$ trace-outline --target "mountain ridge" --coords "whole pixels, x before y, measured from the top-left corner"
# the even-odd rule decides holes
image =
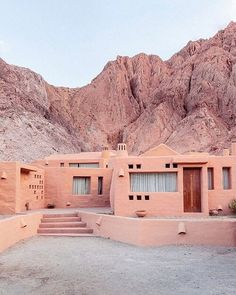
[[[119,141],[123,141],[127,143],[129,151],[133,154],[139,154],[161,143],[165,143],[180,152],[186,152],[190,150],[206,151],[212,153],[219,153],[224,148],[228,147],[229,143],[236,134],[236,23],[232,22],[224,29],[218,32],[211,38],[188,42],[183,48],[169,59],[164,61],[158,56],[141,53],[132,57],[118,56],[116,60],[107,63],[100,74],[93,79],[90,84],[79,88],[59,87],[48,84],[41,76],[28,69],[7,64],[0,58],[0,154],[1,160],[16,160],[29,161],[46,156],[53,153],[65,153],[100,150],[104,145],[114,149]]]

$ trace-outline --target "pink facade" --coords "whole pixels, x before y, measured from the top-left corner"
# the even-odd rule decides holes
[[[25,165],[17,162],[0,162],[0,214],[11,214],[21,212],[27,210],[43,208],[45,203],[44,198],[44,170],[34,166],[29,165]]]
[[[125,144],[119,144],[117,151],[105,150],[101,152],[60,155],[53,155],[41,160],[36,161],[30,165],[25,165],[15,162],[0,162],[0,214],[10,214],[23,211],[42,208],[53,205],[57,208],[75,207],[111,207],[115,215],[135,217],[136,210],[146,210],[147,216],[192,216],[197,217],[209,215],[209,210],[216,209],[223,209],[223,214],[230,214],[228,207],[229,202],[236,197],[236,179],[232,176],[236,175],[236,143],[232,143],[231,153],[226,149],[223,156],[213,156],[206,153],[191,152],[187,154],[179,154],[163,144],[156,147],[139,156],[128,156]]]

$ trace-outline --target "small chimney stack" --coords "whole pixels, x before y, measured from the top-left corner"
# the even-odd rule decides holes
[[[232,139],[231,148],[231,155],[235,156],[236,154],[236,138],[234,138]]]
[[[102,158],[106,159],[110,158],[110,152],[108,148],[108,146],[107,146],[103,147],[103,149],[101,155]]]
[[[223,156],[229,156],[230,154],[230,153],[229,149],[225,149],[227,148],[223,149]]]
[[[117,156],[120,157],[127,157],[128,155],[127,148],[125,143],[118,143],[117,150]]]

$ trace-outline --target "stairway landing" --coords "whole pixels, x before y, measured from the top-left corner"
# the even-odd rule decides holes
[[[44,214],[38,229],[38,234],[44,236],[58,236],[81,237],[94,237],[93,233],[93,229],[87,227],[87,225],[85,222],[81,221],[81,217],[79,217],[77,213],[58,213],[56,214]]]

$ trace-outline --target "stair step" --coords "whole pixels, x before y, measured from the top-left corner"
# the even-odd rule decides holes
[[[84,222],[78,221],[80,222],[50,222],[46,223],[46,222],[39,224],[39,227],[42,228],[75,228],[86,227],[86,223]]]
[[[80,227],[82,228],[40,228],[38,229],[38,233],[53,233],[58,234],[67,233],[69,234],[74,233],[78,234],[85,233],[93,233],[93,229],[86,228]]]
[[[81,218],[79,217],[49,217],[51,218],[45,217],[47,218],[42,218],[41,221],[42,223],[57,222],[76,222],[81,221]]]
[[[59,233],[61,234],[53,233],[39,233],[40,236],[44,236],[57,237],[97,237],[96,235],[90,234],[86,234],[86,233],[84,234],[80,233],[82,234],[70,233]]]
[[[77,213],[56,213],[58,214],[51,213],[53,214],[43,214],[43,218],[51,218],[66,217],[78,217]]]

